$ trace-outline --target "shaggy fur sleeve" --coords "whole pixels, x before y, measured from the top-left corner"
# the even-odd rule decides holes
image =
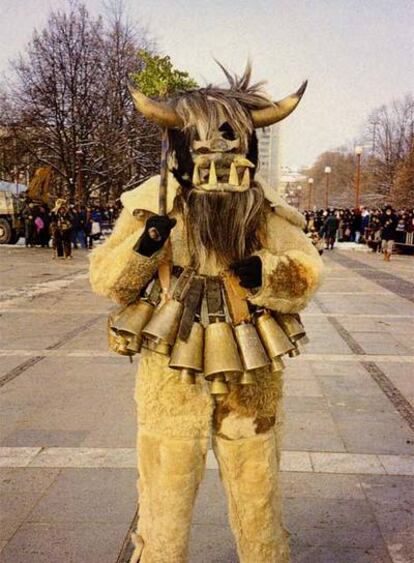
[[[148,258],[133,251],[133,247],[143,231],[145,223],[145,219],[137,219],[124,209],[117,221],[111,236],[91,253],[90,260],[90,282],[94,292],[108,297],[119,304],[127,304],[135,300],[142,288],[146,286],[156,272],[159,264],[164,256],[164,250],[160,251]]]
[[[318,287],[323,267],[322,260],[310,241],[300,229],[281,217],[271,214],[268,218],[265,247],[255,253],[262,259],[262,288],[249,299],[253,304],[284,313],[298,312],[305,307]]]

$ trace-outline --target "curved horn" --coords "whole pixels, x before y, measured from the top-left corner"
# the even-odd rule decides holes
[[[129,90],[133,99],[136,109],[148,119],[156,123],[162,127],[171,128],[183,127],[183,122],[179,115],[175,111],[174,109],[167,104],[153,100],[142,93],[131,85],[128,85]]]
[[[276,102],[272,105],[263,109],[253,110],[251,112],[253,123],[255,128],[259,128],[269,126],[277,122],[282,120],[295,110],[301,99],[306,89],[308,81],[306,79],[296,93]]]

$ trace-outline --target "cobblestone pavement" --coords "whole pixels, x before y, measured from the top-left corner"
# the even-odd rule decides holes
[[[86,254],[79,250],[71,262],[51,260],[49,251],[0,246],[0,409],[2,414],[0,445],[0,535],[1,561],[8,563],[112,563],[126,561],[125,539],[136,513],[134,378],[136,366],[106,350],[105,320],[111,304],[89,292]],[[302,355],[290,362],[285,374],[286,427],[281,472],[287,524],[292,536],[293,563],[406,563],[414,561],[414,330],[414,258],[397,256],[388,264],[372,253],[338,250],[324,254],[327,272],[323,286],[303,318],[311,341]],[[214,457],[209,455],[206,476],[195,508],[190,563],[235,563],[237,559],[227,522],[226,507]]]

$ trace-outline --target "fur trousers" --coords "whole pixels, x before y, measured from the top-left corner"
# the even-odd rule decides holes
[[[141,356],[135,394],[138,416],[138,469],[139,517],[137,530],[133,535],[135,550],[129,563],[186,563],[193,507],[198,488],[203,476],[210,435],[228,501],[231,528],[235,537],[241,563],[290,563],[288,534],[283,525],[278,479],[280,445],[282,384],[281,376],[262,370],[257,385],[247,386],[231,385],[231,393],[215,404],[201,376],[194,385],[180,383],[178,372],[168,368],[168,357],[145,351]]]

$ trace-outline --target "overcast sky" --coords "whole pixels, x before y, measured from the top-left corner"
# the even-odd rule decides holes
[[[414,91],[414,0],[125,0],[130,18],[147,26],[162,52],[170,55],[176,66],[189,72],[201,84],[209,82],[223,83],[223,79],[212,58],[216,57],[235,72],[242,72],[248,56],[252,59],[254,67],[253,77],[257,80],[267,79],[269,92],[275,100],[295,91],[305,77],[309,79],[308,89],[297,111],[283,122],[282,131],[283,164],[295,167],[311,163],[322,152],[350,142],[359,136],[364,121],[373,108]],[[50,8],[67,5],[66,0],[0,0],[0,71],[7,70],[7,61],[21,51],[30,39],[33,28],[44,26]],[[102,0],[85,0],[89,10],[96,14],[102,11]]]

